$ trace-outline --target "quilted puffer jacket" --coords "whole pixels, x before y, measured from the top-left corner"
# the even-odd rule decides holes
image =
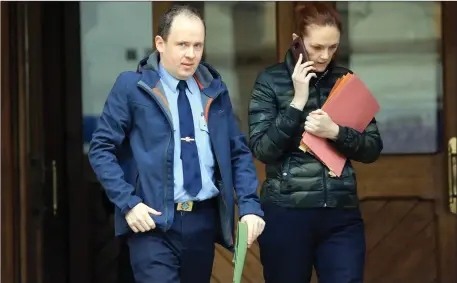
[[[300,151],[299,146],[304,128],[305,119],[310,112],[322,107],[337,79],[351,71],[345,68],[338,66],[332,61],[324,72],[317,74],[317,78],[313,78],[310,83],[309,98],[303,112],[289,106],[294,96],[294,90],[291,77],[294,69],[294,61],[290,49],[285,57],[285,61],[274,65],[259,74],[252,91],[249,107],[249,145],[255,157],[266,165],[266,179],[262,186],[261,195],[261,203],[269,202],[286,207],[304,208],[317,207],[337,207],[346,208],[358,206],[357,185],[356,176],[350,160],[366,163],[371,163],[377,160],[383,148],[383,144],[376,123],[376,119],[372,120],[363,133],[347,127],[341,127],[336,141],[327,140],[334,148],[346,156],[348,160],[340,177],[332,177],[327,168],[311,154]]]

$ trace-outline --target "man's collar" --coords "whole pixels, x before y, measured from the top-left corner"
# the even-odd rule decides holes
[[[159,72],[160,76],[163,81],[170,89],[174,91],[177,90],[177,85],[178,87],[179,80],[172,76],[163,66],[159,61]],[[192,77],[187,80],[186,81],[188,86],[189,86],[190,80],[192,80]],[[188,87],[188,91],[192,93],[190,88]]]

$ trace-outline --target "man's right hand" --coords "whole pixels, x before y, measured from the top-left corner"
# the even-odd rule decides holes
[[[293,104],[297,109],[302,110],[306,104],[309,96],[309,83],[312,77],[317,77],[315,73],[311,72],[311,71],[315,70],[314,65],[313,67],[314,62],[310,61],[302,63],[302,58],[304,57],[300,54],[294,69],[292,76],[293,85],[295,94],[291,104]]]
[[[126,214],[125,218],[129,226],[134,233],[149,231],[156,227],[155,223],[149,214],[157,215],[161,215],[162,213],[155,210],[149,207],[143,203],[139,203],[134,207]]]

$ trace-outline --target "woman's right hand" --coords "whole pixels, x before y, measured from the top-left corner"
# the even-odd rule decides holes
[[[316,70],[313,66],[314,62],[313,61],[309,61],[302,63],[303,56],[300,54],[296,64],[292,75],[292,79],[294,88],[294,97],[291,104],[300,110],[302,110],[306,104],[309,96],[309,83],[312,77],[317,77],[315,73],[309,71]]]

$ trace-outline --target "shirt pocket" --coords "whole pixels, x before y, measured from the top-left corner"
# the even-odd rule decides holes
[[[202,114],[199,118],[199,128],[201,132],[202,130],[203,134],[209,134],[208,127],[207,123],[206,122],[204,114],[203,116]]]
[[[198,121],[199,129],[199,144],[198,142],[199,150],[199,156],[203,164],[209,171],[213,170],[214,164],[214,159],[211,147],[211,144],[209,135],[208,126],[204,115],[199,116],[199,123]]]

